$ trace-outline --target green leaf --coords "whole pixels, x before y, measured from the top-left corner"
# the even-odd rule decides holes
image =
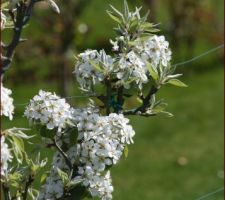
[[[129,153],[129,150],[127,144],[124,149],[124,154],[125,158],[127,158]]]
[[[128,17],[129,13],[129,8],[128,4],[126,0],[124,0],[124,12],[126,19]]]
[[[73,188],[82,182],[83,182],[84,179],[80,179],[82,178],[78,179],[74,179],[70,181],[67,185],[68,188],[71,189]]]
[[[171,113],[166,111],[163,111],[158,114],[161,114],[166,115],[167,117],[171,117],[175,116]]]
[[[172,85],[174,85],[180,87],[188,87],[186,84],[181,81],[177,79],[172,79],[167,82],[168,83]]]
[[[90,64],[94,67],[96,71],[103,72],[103,68],[102,70],[101,67],[93,61],[91,60],[89,60]]]
[[[123,14],[116,9],[116,8],[111,5],[110,6],[119,16],[123,17]]]
[[[18,162],[21,163],[22,163],[23,157],[24,147],[24,143],[22,139],[14,136],[11,137],[13,141],[12,148],[13,146],[13,151],[15,155],[15,158],[16,156]]]
[[[151,76],[155,81],[158,80],[159,77],[157,72],[148,61],[147,63],[147,67]]]
[[[61,179],[64,184],[67,184],[69,180],[69,177],[67,173],[58,168],[57,169],[58,175],[59,175]]]
[[[42,174],[40,181],[42,185],[43,183],[44,185],[44,181],[45,182],[48,175],[49,174],[46,173]]]
[[[50,130],[45,127],[46,126],[41,126],[40,128],[38,127],[39,132],[40,130],[40,134],[43,138],[44,137],[52,139],[57,131],[54,129]]]
[[[142,23],[143,22],[147,21],[148,17],[150,13],[150,11],[148,10],[144,17],[141,18]]]
[[[157,113],[164,111],[165,109],[168,105],[167,103],[163,103],[163,102],[159,104],[153,108],[153,111]]]
[[[115,21],[120,24],[122,23],[120,19],[114,15],[112,15],[114,14],[109,11],[107,11],[108,15]]]

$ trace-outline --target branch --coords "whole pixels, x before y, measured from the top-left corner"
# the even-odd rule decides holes
[[[57,143],[55,137],[53,143],[54,141],[54,145],[64,158],[66,163],[70,169],[71,171],[73,168],[73,166],[70,161],[67,155],[61,148]]]
[[[2,185],[2,186],[4,198],[6,200],[11,200],[9,188],[5,185],[4,184],[3,182]]]
[[[110,81],[106,78],[105,80],[106,90],[106,96],[105,105],[106,111],[106,115],[109,115],[110,113],[110,109],[111,105],[110,107],[111,93],[111,85]]]
[[[27,5],[23,2],[17,4],[17,13],[16,18],[14,21],[14,28],[13,37],[9,45],[7,46],[5,46],[6,51],[6,55],[4,57],[7,59],[3,59],[1,65],[2,63],[1,72],[0,70],[1,75],[1,79],[2,79],[5,72],[9,67],[12,61],[13,56],[16,48],[21,41],[21,35],[24,25],[29,21],[34,4],[38,1],[35,0],[30,0],[30,3]],[[13,17],[15,16],[11,15],[12,18],[15,18]]]
[[[22,194],[22,199],[25,200],[27,199],[28,190],[32,183],[33,183],[34,179],[32,175],[30,174],[27,181],[26,182],[24,192]]]
[[[147,117],[151,116],[155,116],[157,114],[150,114],[146,113],[147,110],[150,106],[150,101],[152,97],[158,90],[159,89],[154,86],[152,86],[149,91],[146,97],[141,96],[142,102],[143,102],[141,106],[137,107],[137,108],[132,110],[126,111],[123,112],[124,115],[137,115]]]
[[[124,104],[123,93],[124,88],[125,87],[121,86],[118,88],[117,97],[117,105],[118,103],[116,110],[117,113],[120,113],[122,110],[123,102]]]

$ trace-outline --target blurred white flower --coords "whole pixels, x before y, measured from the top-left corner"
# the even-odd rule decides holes
[[[150,59],[150,63],[156,68],[159,64],[162,64],[162,66],[167,67],[171,59],[171,51],[169,48],[169,42],[166,41],[164,36],[159,36],[155,35],[151,37],[150,37],[145,43],[138,47],[143,59]]]
[[[1,136],[1,175],[4,176],[7,174],[8,168],[8,162],[11,162],[12,158],[12,156],[8,147],[8,145],[5,141],[5,136]]]
[[[1,116],[3,115],[7,117],[9,117],[10,120],[12,120],[14,111],[13,98],[9,96],[13,93],[12,92],[11,90],[6,88],[1,85]]]
[[[78,31],[83,34],[85,34],[88,30],[88,26],[86,25],[88,24],[82,23],[78,25]]]

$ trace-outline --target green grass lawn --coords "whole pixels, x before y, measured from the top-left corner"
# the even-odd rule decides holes
[[[112,168],[112,177],[115,190],[113,194],[115,200],[195,200],[199,197],[223,186],[223,178],[217,174],[223,172],[223,86],[223,68],[216,69],[197,75],[190,75],[183,79],[190,86],[183,89],[167,86],[160,91],[159,96],[167,100],[169,104],[168,110],[174,114],[174,118],[167,118],[163,116],[148,118],[131,117],[131,123],[136,131],[135,144],[129,147],[129,155],[127,159],[122,159],[118,165]],[[50,84],[40,85],[34,85],[12,86],[13,94],[16,103],[22,103],[26,102],[34,95],[38,92],[39,88],[47,90],[54,91],[55,86]],[[13,122],[3,121],[3,127],[28,127],[28,123],[25,118],[21,118],[25,106],[17,106],[16,113]],[[213,196],[208,198],[210,200],[223,200],[223,191]],[[176,161],[181,157],[186,158],[187,163],[183,166]],[[49,156],[51,153],[44,151],[45,155]],[[75,98],[75,104],[79,102]],[[31,130],[31,134],[36,133]]]

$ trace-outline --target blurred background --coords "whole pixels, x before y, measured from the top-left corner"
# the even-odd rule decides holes
[[[222,48],[191,63],[176,68],[178,73],[185,73],[182,79],[190,87],[183,89],[166,86],[159,92],[158,97],[166,100],[169,104],[168,110],[174,114],[173,119],[159,116],[152,118],[131,117],[131,123],[136,131],[135,144],[130,146],[128,158],[123,160],[116,166],[112,170],[113,183],[115,187],[114,199],[119,200],[196,200],[200,197],[223,186],[224,177],[223,146],[223,130],[224,90],[223,86],[224,80],[223,71],[224,49]],[[29,25],[25,28],[23,36],[29,40],[18,46],[12,65],[4,77],[4,85],[8,88],[12,89],[14,101],[16,105],[15,114],[13,121],[3,120],[2,124],[3,128],[15,127],[29,127],[28,122],[23,116],[24,108],[23,104],[27,102],[41,89],[54,92],[63,96],[69,96],[80,95],[73,72],[75,63],[74,55],[86,49],[105,49],[110,52],[109,39],[116,37],[112,29],[116,24],[107,16],[106,11],[111,3],[116,8],[123,9],[123,0],[74,0],[62,1],[57,1],[61,11],[60,15],[55,14],[46,3],[40,3],[36,7]],[[224,8],[222,0],[127,0],[131,8],[138,6],[143,6],[143,14],[150,8],[150,20],[155,23],[160,23],[161,34],[165,35],[170,44],[173,54],[173,64],[185,61],[215,47],[224,43]],[[72,105],[81,106],[86,103],[86,99],[74,98],[68,100]],[[207,199],[223,200],[223,192],[219,192]],[[4,31],[2,36],[4,40],[10,39],[10,32]],[[44,151],[43,155],[51,157],[52,153]],[[31,134],[36,134],[32,129]]]

